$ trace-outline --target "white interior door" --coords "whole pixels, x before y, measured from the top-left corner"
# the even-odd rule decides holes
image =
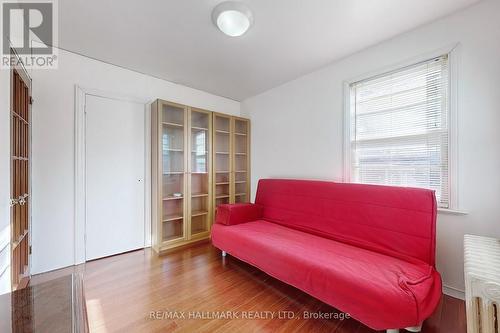
[[[85,105],[86,127],[86,228],[86,260],[90,260],[145,247],[145,201],[145,108],[145,104],[90,95],[86,95]]]

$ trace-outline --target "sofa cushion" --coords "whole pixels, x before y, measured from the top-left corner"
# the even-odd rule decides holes
[[[212,241],[215,246],[242,260],[255,266],[274,277],[298,288],[334,307],[349,314],[356,319],[375,329],[382,329],[415,326],[431,314],[439,300],[441,293],[440,278],[432,266],[423,262],[413,263],[368,250],[307,233],[263,220],[251,222],[230,226],[217,224],[212,227]]]
[[[222,204],[217,207],[217,211],[216,216],[215,223],[218,223],[228,225],[233,225],[253,221],[262,218],[262,206],[257,205],[249,203],[237,203],[235,204]]]
[[[434,267],[435,261],[435,236],[436,204],[434,192],[430,190],[411,188],[299,180],[265,179],[259,181],[255,203],[264,207],[263,219],[293,228],[354,245],[414,262],[423,261]]]

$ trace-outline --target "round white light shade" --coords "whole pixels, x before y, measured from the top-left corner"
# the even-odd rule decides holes
[[[253,16],[249,8],[244,3],[233,1],[227,1],[219,4],[215,7],[212,13],[212,19],[215,25],[225,34],[232,37],[241,36],[249,29],[253,22]]]

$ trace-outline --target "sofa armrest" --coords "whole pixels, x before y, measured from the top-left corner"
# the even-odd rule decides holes
[[[227,225],[234,225],[247,222],[253,221],[262,218],[262,206],[254,204],[248,203],[239,203],[237,204],[223,204],[218,206],[215,221],[217,223]]]

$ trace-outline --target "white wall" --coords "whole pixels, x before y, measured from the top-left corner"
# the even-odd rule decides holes
[[[10,70],[1,68],[0,73],[0,295],[10,291],[11,285],[10,258],[11,254],[10,247],[10,208],[9,204],[10,194],[10,127],[11,120],[10,115]]]
[[[34,103],[33,108],[33,229],[33,249],[32,272],[34,274],[74,264],[74,153],[74,143],[75,85],[148,100],[159,98],[192,106],[235,115],[240,114],[240,103],[238,102],[141,74],[61,50],[59,50],[59,68],[55,70],[32,70]]]
[[[405,61],[459,42],[458,123],[458,162],[459,208],[469,212],[466,216],[439,214],[438,218],[437,265],[449,293],[464,289],[462,237],[466,233],[500,237],[500,60],[500,19],[500,0],[485,0],[474,6],[343,59],[324,68],[244,101],[242,105],[242,113],[250,117],[252,122],[252,187],[255,193],[257,179],[267,177],[291,177],[327,179],[340,181],[342,177],[343,113],[343,82]]]

